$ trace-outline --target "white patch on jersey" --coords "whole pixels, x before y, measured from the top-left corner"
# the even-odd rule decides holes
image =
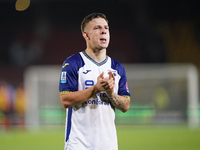
[[[66,83],[66,71],[63,71],[61,74],[61,83]]]

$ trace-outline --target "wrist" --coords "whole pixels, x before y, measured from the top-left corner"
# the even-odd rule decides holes
[[[110,94],[108,93],[106,93],[108,97],[109,98],[113,98],[114,94],[114,92]]]
[[[100,92],[102,92],[95,86],[97,85],[92,86],[93,90],[92,88],[92,94],[95,95]]]

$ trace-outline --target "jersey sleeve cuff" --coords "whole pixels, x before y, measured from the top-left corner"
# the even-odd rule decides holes
[[[67,94],[73,91],[62,91],[61,90],[60,95]]]
[[[124,94],[124,97],[128,98],[130,101],[130,96],[125,96]]]

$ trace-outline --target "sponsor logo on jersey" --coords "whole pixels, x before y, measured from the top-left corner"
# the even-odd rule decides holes
[[[109,106],[111,104],[106,102],[105,102],[98,99],[94,100],[89,100],[86,102],[87,104],[100,105]]]
[[[83,72],[85,74],[86,74],[92,70],[85,70],[87,71]]]
[[[62,68],[66,68],[64,67],[70,64],[69,63],[65,63],[62,67]]]
[[[99,93],[94,97],[93,98],[95,99],[91,99],[84,103],[88,104],[93,105],[91,104],[96,105],[100,105],[109,106],[110,105],[110,101],[106,94],[107,93]]]
[[[66,71],[63,71],[61,74],[61,83],[66,83]]]

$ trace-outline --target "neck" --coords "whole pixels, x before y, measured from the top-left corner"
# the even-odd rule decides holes
[[[94,50],[87,48],[85,51],[92,59],[99,63],[106,59],[106,49],[98,50]]]

